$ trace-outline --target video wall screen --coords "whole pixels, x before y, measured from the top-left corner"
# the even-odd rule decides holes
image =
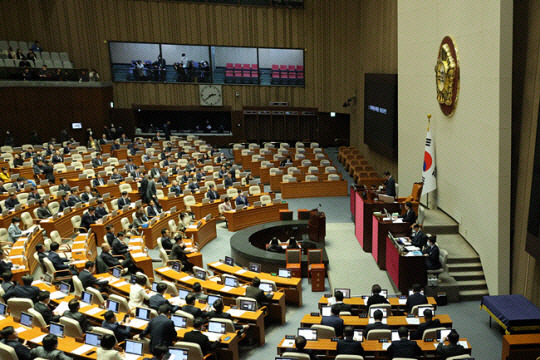
[[[119,42],[111,41],[109,45],[112,74],[114,82],[153,82],[176,83],[200,83],[285,86],[305,86],[304,69],[304,50],[297,49],[212,46],[205,46],[174,44]]]

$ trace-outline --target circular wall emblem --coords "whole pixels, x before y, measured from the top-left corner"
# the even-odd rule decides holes
[[[442,41],[439,48],[437,60],[435,67],[437,100],[441,110],[446,116],[450,116],[454,113],[458,100],[460,74],[458,53],[453,40],[450,36],[445,36]]]

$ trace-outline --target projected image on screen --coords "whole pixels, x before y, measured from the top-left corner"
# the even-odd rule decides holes
[[[392,157],[397,156],[397,74],[365,74],[364,113],[364,143],[376,151],[387,156]]]

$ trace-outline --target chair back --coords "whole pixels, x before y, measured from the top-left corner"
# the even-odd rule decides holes
[[[370,330],[367,336],[367,340],[375,340],[384,339],[391,340],[391,330],[389,329],[373,329],[375,330]]]
[[[240,304],[242,300],[254,301],[253,300],[255,299],[253,298],[242,296],[236,298],[236,304],[237,308],[240,308]],[[260,309],[259,308],[259,306],[257,302],[256,304],[256,310]]]
[[[226,324],[226,332],[232,333],[236,332],[233,321],[230,319],[216,318],[212,318],[208,320]]]
[[[249,194],[252,195],[256,195],[261,193],[260,187],[256,185],[253,185],[249,187]]]
[[[92,303],[96,305],[101,306],[103,305],[105,301],[101,293],[95,288],[89,286],[86,290],[87,292],[92,294]]]
[[[267,205],[272,203],[272,199],[270,195],[262,195],[260,198],[261,204],[263,204]]]
[[[167,266],[168,260],[169,262],[169,257],[166,252],[161,246],[159,249],[159,252],[160,258],[162,262],[162,266]]]
[[[18,321],[20,318],[21,312],[27,312],[29,308],[30,309],[33,308],[33,303],[31,299],[23,298],[11,298],[7,300],[7,302],[8,308],[11,316]]]
[[[162,280],[161,282],[166,284],[167,286],[167,288],[166,293],[167,293],[174,297],[179,295],[178,289],[175,284],[169,281],[166,281]]]
[[[318,338],[323,339],[331,339],[335,337],[336,337],[335,328],[330,326],[317,324],[315,324],[311,326],[312,329],[316,329],[318,334]]]
[[[26,311],[33,316],[33,326],[38,327],[44,329],[48,326],[41,313],[32,308],[30,308]]]
[[[413,306],[411,310],[411,314],[415,316],[418,316],[418,308],[421,307],[427,306],[431,306],[431,304],[421,304]]]
[[[310,356],[307,354],[292,352],[286,352],[284,353],[283,353],[282,357],[289,359],[302,360],[310,360]]]
[[[186,318],[186,326],[188,327],[192,327],[193,325],[194,320],[194,316],[190,313],[181,310],[177,310],[174,314],[182,316]]]
[[[260,282],[263,283],[272,285],[272,290],[273,292],[277,291],[277,287],[275,281],[263,279],[260,279]]]
[[[4,360],[19,360],[19,359],[14,349],[10,346],[0,343],[0,358]]]
[[[74,287],[74,295],[79,297],[82,295],[82,291],[84,291],[84,288],[82,283],[78,276],[73,275],[72,279]]]
[[[444,327],[438,327],[436,328],[432,328],[424,330],[422,337],[422,340],[427,339],[436,339],[438,330],[446,330],[446,328]]]
[[[59,209],[60,206],[58,202],[54,201],[55,202],[50,202],[48,205],[49,210],[50,210],[53,215],[57,213],[58,213]]]
[[[335,360],[364,360],[364,357],[359,355],[342,354],[335,356]]]
[[[308,249],[308,265],[315,264],[320,264],[323,262],[323,258],[322,249]]]
[[[9,238],[9,236],[8,232],[6,228],[0,228],[0,241],[5,242],[7,242]]]
[[[453,360],[466,359],[470,359],[471,357],[471,355],[469,354],[462,354],[464,355],[459,355],[446,358],[446,360]],[[540,357],[538,357],[537,360],[540,360]]]
[[[328,176],[328,180],[331,181],[339,181],[340,179],[339,175],[335,174],[329,174]]]
[[[174,344],[175,347],[179,347],[188,350],[188,355],[187,360],[203,360],[204,356],[201,349],[199,344],[196,343],[179,341]]]
[[[287,249],[286,252],[286,263],[289,264],[297,264],[301,263],[301,250],[299,249]]]
[[[127,231],[131,229],[129,229],[130,223],[128,218],[122,218],[121,220],[121,224],[124,231]]]
[[[392,309],[391,304],[386,303],[382,303],[380,304],[374,304],[369,307],[368,312],[369,313],[371,308],[386,309],[388,315],[390,316],[392,313]]]
[[[111,294],[108,296],[108,300],[114,301],[119,303],[119,312],[126,313],[128,313],[130,309],[128,303],[127,299],[119,295],[115,294]]]
[[[238,195],[238,190],[235,188],[231,188],[227,189],[227,196],[233,198],[237,197]]]
[[[52,263],[49,258],[44,258],[43,260],[44,266],[45,264],[46,273],[49,275],[54,278],[54,274],[56,270],[55,269]]]
[[[81,217],[78,215],[76,215],[71,218],[71,222],[74,228],[76,228],[80,227],[81,221]]]
[[[125,191],[129,193],[129,192],[133,191],[131,184],[127,183],[124,183],[119,186],[120,193],[124,192]]]
[[[95,326],[92,328],[92,332],[102,335],[113,335],[115,338],[116,342],[118,342],[114,333],[112,330],[97,326]]]
[[[170,229],[171,233],[175,233],[177,230],[177,225],[175,221],[171,219],[171,220],[168,221],[169,231]]]
[[[63,316],[61,317],[60,318],[60,323],[64,325],[64,335],[67,337],[79,338],[83,338],[84,334],[80,325],[78,321],[74,319]]]

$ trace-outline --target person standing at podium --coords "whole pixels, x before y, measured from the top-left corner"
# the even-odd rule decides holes
[[[396,196],[395,179],[394,179],[389,171],[386,171],[384,174],[386,179],[387,179],[385,183],[386,187],[386,195],[394,197]]]

